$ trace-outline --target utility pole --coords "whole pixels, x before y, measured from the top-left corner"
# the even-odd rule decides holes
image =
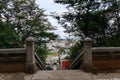
[[[58,56],[58,57],[59,69],[61,69],[61,58],[59,53]]]

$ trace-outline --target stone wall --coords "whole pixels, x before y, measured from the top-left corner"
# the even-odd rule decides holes
[[[35,52],[34,45],[34,39],[32,37],[28,37],[26,40],[26,46],[25,48],[21,48],[5,49],[0,49],[0,72],[20,72],[33,73],[38,69],[42,70],[46,68],[45,67],[42,62],[39,58]]]
[[[99,71],[111,71],[115,70],[120,69],[120,47],[92,47],[92,39],[88,38],[85,38],[84,41],[84,51],[85,51],[83,55],[83,64],[81,65],[84,70],[86,71],[90,71],[96,69]]]

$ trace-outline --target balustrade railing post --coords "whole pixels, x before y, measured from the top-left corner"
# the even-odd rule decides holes
[[[34,45],[34,39],[32,37],[28,37],[26,40],[26,61],[25,72],[28,73],[34,73],[36,70],[35,61],[35,57],[34,52],[35,54]]]
[[[84,49],[85,51],[83,55],[83,67],[85,71],[91,71],[92,67],[92,39],[88,37],[84,39]]]

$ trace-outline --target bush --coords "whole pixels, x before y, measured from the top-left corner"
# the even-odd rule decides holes
[[[73,46],[71,47],[70,52],[70,60],[72,61],[79,55],[81,50],[83,46],[83,43],[82,42],[78,42]]]

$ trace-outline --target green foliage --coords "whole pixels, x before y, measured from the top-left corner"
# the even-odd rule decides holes
[[[119,9],[120,5],[120,1],[118,0],[101,0],[101,2],[98,2],[94,0],[61,0],[53,0],[57,3],[65,5],[68,10],[68,11],[64,13],[61,15],[56,14],[56,16],[54,16],[58,21],[66,30],[66,32],[71,33],[75,36],[82,38],[82,39],[86,37],[91,37],[94,41],[94,45],[99,46],[108,45],[109,41],[106,43],[103,38],[107,39],[105,40],[111,39],[115,41],[116,40],[110,37],[112,37],[116,35],[120,35],[120,30],[119,28],[120,24]],[[114,19],[115,23],[110,26],[111,25],[107,22]],[[101,4],[105,6],[101,8]],[[107,8],[105,7],[106,5],[110,7]],[[110,45],[108,46],[113,46],[111,45]]]
[[[55,0],[56,3],[67,4],[67,6],[68,12],[67,12],[60,16],[63,16],[59,18],[61,19],[58,20],[61,25],[62,23],[62,25],[66,30],[66,32],[70,33],[74,33],[74,35],[82,38],[86,37],[90,37],[94,39],[96,39],[96,36],[104,36],[105,30],[108,27],[107,20],[104,13],[105,13],[104,10],[99,10],[99,7],[101,3],[97,2],[93,0],[65,0],[63,1],[59,0]]]
[[[0,48],[13,48],[22,47],[20,39],[20,36],[15,34],[15,29],[14,31],[13,27],[8,24],[4,23],[5,22],[0,21]]]
[[[25,40],[28,36],[32,36],[37,39],[36,40],[36,41],[43,42],[44,42],[48,41],[57,37],[57,36],[52,33],[51,33],[47,31],[52,29],[50,28],[54,26],[51,26],[50,22],[48,22],[48,21],[45,14],[44,15],[44,10],[39,8],[34,2],[33,0],[33,2],[30,0],[9,0],[11,1],[6,1],[8,2],[4,3],[7,7],[1,10],[1,15],[2,13],[1,19],[5,18],[4,19],[4,21],[7,23],[11,24],[16,30],[16,34],[20,35],[22,39],[22,43],[24,44]]]
[[[48,70],[52,70],[53,69],[49,66],[45,68]]]
[[[35,48],[38,55],[43,62],[44,63],[45,63],[47,56],[48,54],[49,56],[50,52],[47,48],[44,48],[40,46],[36,45],[36,47]]]
[[[61,53],[65,54],[65,50],[62,48],[60,48],[58,52],[59,54],[63,54]]]
[[[80,50],[81,51],[83,46],[82,42],[78,42],[73,46],[71,47],[70,51],[70,55],[69,59],[72,61],[80,54]]]
[[[43,9],[41,9],[35,4],[34,0],[5,0],[3,1],[4,0],[0,1],[0,21],[8,25],[2,26],[0,26],[0,37],[2,41],[0,43],[0,47],[6,48],[7,46],[8,48],[12,47],[14,48],[15,46],[13,45],[17,45],[16,46],[16,47],[20,47],[25,44],[25,41],[27,37],[32,36],[35,40],[36,50],[40,56],[45,56],[41,59],[44,60],[45,59],[48,52],[45,46],[44,45],[52,39],[54,39],[58,36],[53,33],[49,31],[52,30],[53,26],[51,24],[47,19]],[[19,43],[20,46],[17,46]],[[5,39],[5,44],[4,42]],[[2,31],[3,29],[3,33]]]
[[[103,39],[102,46],[107,47],[111,47],[109,46],[114,47],[120,47],[120,35],[114,35],[116,36],[108,37],[104,37]]]

